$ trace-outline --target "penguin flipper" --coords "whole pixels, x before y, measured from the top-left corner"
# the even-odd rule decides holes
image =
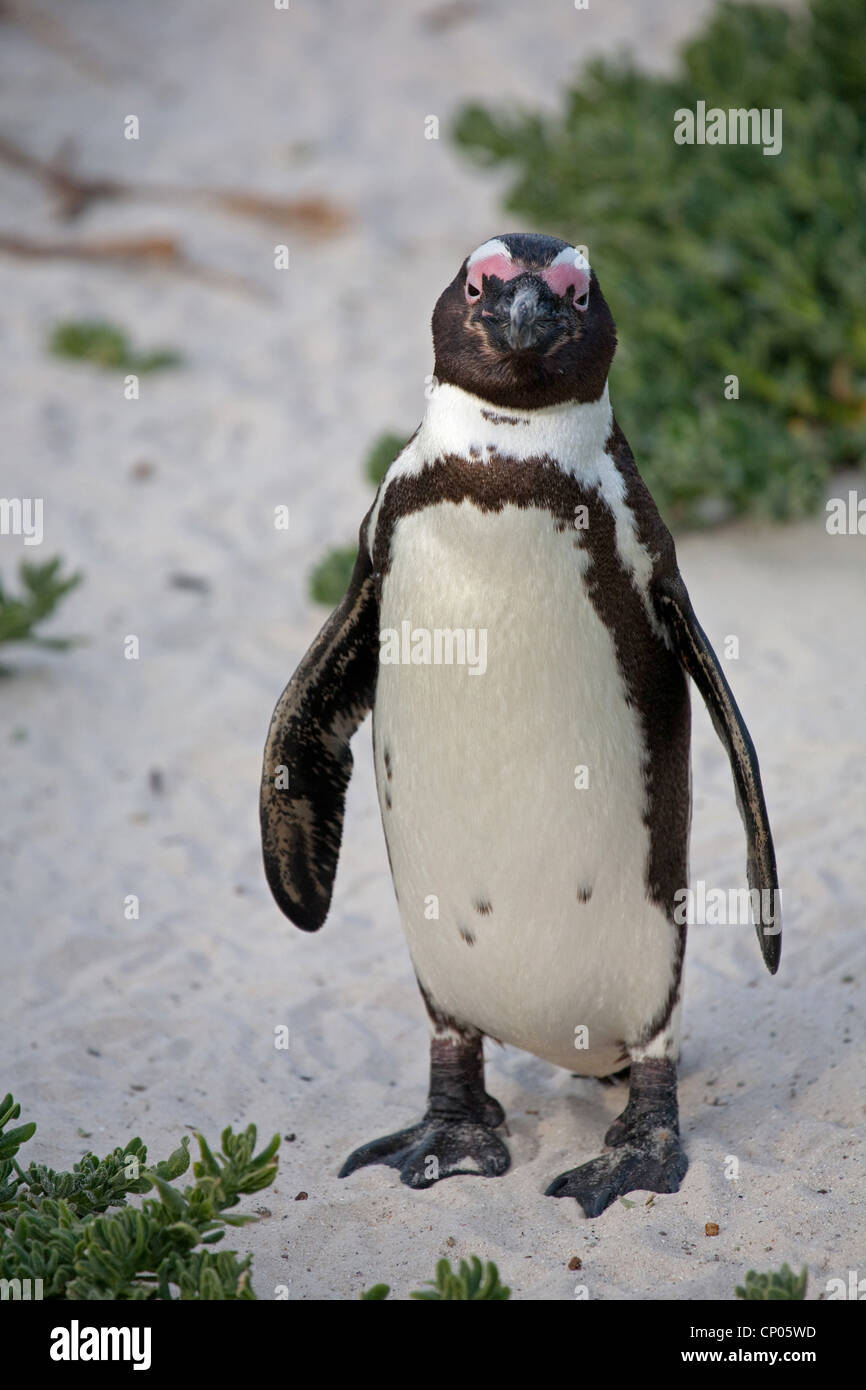
[[[771,975],[777,972],[781,951],[781,920],[775,854],[755,748],[715,652],[698,621],[682,578],[679,574],[660,579],[654,586],[657,613],[670,635],[681,664],[694,681],[704,700],[716,731],[727,751],[733,775],[738,806],[747,836],[747,872],[757,933],[764,961]]]
[[[278,906],[301,930],[314,931],[321,927],[329,909],[342,835],[346,791],[354,764],[348,742],[372,706],[378,669],[378,603],[366,537],[367,517],[361,525],[358,557],[346,594],[312,644],[277,703],[265,747],[260,798],[262,845],[266,877]]]

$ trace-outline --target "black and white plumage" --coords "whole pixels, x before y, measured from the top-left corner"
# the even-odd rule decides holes
[[[614,324],[594,274],[579,250],[553,238],[518,233],[493,239],[468,257],[433,315],[436,385],[422,424],[389,470],[361,530],[358,559],[347,594],[304,658],[276,708],[265,754],[262,787],[263,846],[267,875],[279,906],[300,928],[316,930],[327,915],[340,844],[352,733],[372,708],[377,785],[399,910],[432,1028],[430,1099],[422,1122],[354,1152],[342,1173],[372,1162],[389,1162],[414,1187],[459,1172],[502,1173],[510,1160],[499,1135],[502,1110],[484,1091],[481,1039],[487,1035],[585,1075],[604,1076],[630,1064],[630,1104],[608,1133],[603,1156],[556,1179],[550,1195],[576,1197],[590,1216],[632,1188],[676,1191],[688,1165],[678,1138],[676,1069],[685,927],[674,917],[675,896],[687,886],[691,808],[688,675],[696,682],[730,759],[746,834],[748,884],[777,898],[774,853],[755,751],[719,663],[692,610],[673,545],[611,411],[606,381],[616,342]],[[408,625],[414,631],[484,631],[488,645],[483,673],[467,664],[380,662],[380,635]],[[767,968],[778,969],[781,924],[776,913],[755,923]],[[586,785],[575,786],[575,768],[584,768]]]

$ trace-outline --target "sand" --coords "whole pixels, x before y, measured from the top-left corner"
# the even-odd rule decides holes
[[[438,1256],[494,1258],[517,1299],[728,1299],[747,1268],[810,1267],[810,1297],[864,1263],[864,795],[863,537],[828,537],[822,518],[785,528],[744,525],[678,538],[681,568],[711,640],[739,637],[739,657],[725,664],[758,749],[776,839],[788,930],[779,976],[766,975],[751,928],[693,927],[687,958],[680,1098],[690,1169],[680,1194],[616,1205],[597,1221],[542,1193],[556,1173],[594,1155],[627,1094],[489,1043],[488,1087],[506,1107],[512,1167],[505,1179],[456,1178],[416,1194],[383,1167],[337,1181],[337,1167],[356,1144],[417,1119],[425,1101],[427,1028],[394,904],[374,787],[368,727],[357,736],[343,852],[330,919],[317,937],[300,934],[275,909],[261,871],[256,801],[262,745],[275,698],[326,615],[307,599],[307,571],[329,545],[351,543],[371,497],[359,463],[382,429],[413,430],[423,409],[431,305],[469,248],[511,224],[498,205],[503,181],[463,165],[443,134],[452,113],[468,97],[548,106],[583,58],[630,41],[649,65],[661,66],[707,5],[593,4],[591,11],[502,3],[444,13],[425,4],[236,5],[220,0],[203,7],[73,0],[38,8],[61,18],[75,44],[51,48],[29,28],[6,24],[0,55],[3,131],[45,158],[74,136],[82,170],[123,178],[330,196],[352,214],[346,233],[329,239],[282,233],[214,210],[141,201],[96,204],[71,228],[56,223],[43,189],[1,165],[2,229],[42,237],[174,233],[196,262],[249,278],[267,298],[174,272],[0,259],[3,495],[45,498],[44,544],[0,537],[3,578],[20,560],[60,555],[87,576],[50,628],[87,639],[67,655],[18,651],[0,688],[4,755],[5,1085],[39,1124],[32,1156],[65,1167],[89,1145],[105,1152],[139,1132],[159,1158],[195,1127],[214,1140],[228,1122],[286,1135],[276,1188],[252,1200],[270,1213],[234,1242],[254,1254],[254,1284],[261,1298],[344,1299],[383,1279],[402,1297],[431,1275]],[[726,759],[698,700],[695,704],[693,878],[731,888],[744,884],[744,845]],[[57,320],[95,315],[121,323],[143,349],[165,344],[184,352],[184,369],[143,378],[140,400],[125,401],[120,376],[48,356],[45,339]],[[290,270],[273,269],[274,244],[290,244]],[[123,140],[123,118],[139,115],[140,141]],[[425,140],[424,119],[439,116],[443,139]],[[274,529],[274,507],[289,505],[289,531]],[[124,659],[127,636],[139,637],[140,659]],[[289,1051],[274,1048],[278,1026],[290,1028]],[[177,574],[203,579],[205,590],[177,586]],[[123,916],[129,894],[141,902],[137,921]]]

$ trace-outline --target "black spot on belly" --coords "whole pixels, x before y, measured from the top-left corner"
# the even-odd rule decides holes
[[[386,804],[386,808],[390,810],[392,806],[392,800],[389,792],[386,789],[385,800]]]
[[[390,750],[387,744],[384,749],[384,764],[387,780],[391,781],[393,776]]]
[[[577,900],[582,903],[585,903],[589,901],[592,895],[592,885],[580,885],[577,890]]]
[[[488,899],[484,898],[479,898],[472,903],[475,910],[479,915],[486,916],[492,914],[492,905]]]
[[[468,946],[473,946],[475,943],[475,936],[466,927],[459,923],[458,924],[458,929],[461,937]]]

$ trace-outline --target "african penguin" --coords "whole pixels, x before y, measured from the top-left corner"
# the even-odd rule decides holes
[[[547,1194],[574,1197],[592,1217],[630,1190],[677,1191],[688,1166],[679,1138],[676,1072],[685,928],[675,907],[687,885],[691,809],[689,680],[699,688],[730,761],[748,845],[747,870],[762,956],[774,974],[781,954],[774,851],[754,748],[715,654],[696,618],[665,527],[612,413],[606,381],[616,345],[615,322],[582,251],[548,235],[508,234],[485,242],[465,260],[433,311],[434,386],[423,422],[390,468],[360,529],[358,558],[347,593],[314,642],[276,706],[264,756],[261,814],[265,869],[277,904],[302,930],[318,930],[329,909],[352,763],[349,738],[372,709],[377,786],[395,893],[432,1034],[428,1109],[418,1124],[360,1147],[346,1160],[341,1177],[371,1163],[389,1164],[414,1188],[457,1173],[501,1175],[509,1166],[500,1104],[484,1091],[484,1035],[581,1074],[601,1078],[629,1066],[629,1103],[606,1135],[603,1156],[556,1177]]]

